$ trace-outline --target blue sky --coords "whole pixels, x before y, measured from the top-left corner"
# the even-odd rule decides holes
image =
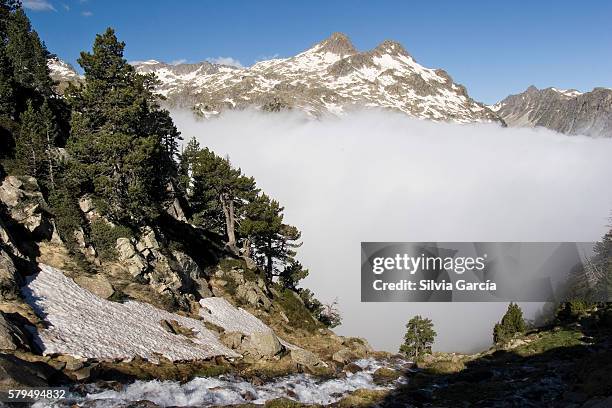
[[[398,41],[424,66],[446,69],[456,81],[465,85],[475,99],[491,104],[511,93],[518,93],[533,83],[538,87],[551,86],[589,90],[596,86],[612,87],[612,2],[607,0],[575,1],[419,1],[253,1],[69,0],[23,0],[28,14],[50,51],[76,66],[79,51],[90,49],[95,34],[112,25],[120,38],[127,43],[126,56],[128,60],[156,59],[168,62],[185,60],[191,62],[222,57],[231,58],[246,66],[262,59],[294,55],[337,31],[346,33],[358,49],[368,50],[387,38]]]

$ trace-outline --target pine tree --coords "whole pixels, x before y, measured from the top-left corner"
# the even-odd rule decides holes
[[[501,322],[494,325],[493,338],[495,343],[500,344],[505,343],[517,334],[521,334],[525,332],[526,326],[521,308],[516,303],[510,303],[506,312],[502,318]]]
[[[196,224],[219,233],[225,233],[227,237],[227,247],[238,254],[237,224],[242,217],[244,206],[254,198],[258,192],[253,178],[244,176],[240,169],[234,169],[227,158],[221,158],[207,148],[201,149],[196,141],[192,139],[183,153],[181,160],[181,172],[188,175],[187,189],[193,213],[193,220]]]
[[[53,82],[49,75],[49,69],[47,65],[47,60],[49,57],[49,53],[36,32],[32,30],[30,22],[23,9],[20,7],[10,14],[6,26],[7,43],[6,46],[6,54],[12,65],[13,69],[13,76],[16,83],[26,90],[24,93],[25,100],[17,102],[25,104],[27,99],[31,99],[39,95],[45,97],[51,96],[53,92]]]
[[[299,282],[300,281],[308,276],[309,272],[308,270],[303,268],[302,264],[296,260],[291,260],[284,268],[279,275],[279,283],[285,288],[290,289],[295,291]]]
[[[35,109],[31,101],[27,104],[27,108],[20,116],[21,125],[16,142],[16,149],[15,154],[19,169],[23,174],[30,175],[37,178],[49,189],[53,189],[56,163],[56,140],[58,136],[58,130],[55,117],[46,100],[39,110]]]
[[[423,354],[431,352],[431,347],[433,344],[437,334],[434,330],[432,320],[418,315],[410,319],[406,326],[407,331],[404,337],[404,342],[400,347],[400,352],[404,354],[415,361],[418,361]]]
[[[296,253],[294,249],[301,245],[298,241],[301,236],[300,231],[295,227],[283,223],[283,209],[277,201],[264,194],[261,194],[246,207],[245,217],[240,226],[240,233],[247,239],[249,244],[253,249],[253,255],[257,263],[264,269],[268,281],[272,281],[274,276],[278,276],[285,266],[290,265]]]
[[[78,180],[82,193],[90,193],[106,204],[105,214],[111,219],[122,223],[138,225],[147,219],[153,219],[158,215],[165,196],[167,183],[174,173],[170,168],[176,148],[175,144],[178,134],[167,112],[160,109],[152,90],[155,80],[153,76],[137,74],[134,69],[123,57],[125,43],[119,42],[112,29],[108,28],[104,34],[97,35],[91,53],[82,52],[78,63],[84,68],[85,80],[81,87],[70,86],[67,95],[73,111],[68,149],[72,159],[71,172],[73,180]]]

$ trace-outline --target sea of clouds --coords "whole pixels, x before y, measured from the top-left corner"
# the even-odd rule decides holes
[[[214,120],[197,121],[191,113],[177,111],[173,116],[185,139],[195,136],[201,144],[230,159],[248,175],[255,177],[259,186],[285,206],[285,221],[301,228],[304,245],[299,249],[301,262],[310,269],[310,276],[302,283],[326,302],[338,298],[344,321],[336,331],[341,334],[365,337],[377,348],[396,351],[401,342],[407,320],[417,313],[434,320],[438,337],[434,348],[439,350],[468,352],[488,347],[493,326],[508,305],[500,303],[360,303],[360,241],[596,241],[607,231],[612,208],[612,140],[562,135],[543,129],[503,128],[495,124],[461,125],[415,120],[400,114],[374,111],[356,112],[339,118],[333,117],[312,120],[299,113],[264,114],[251,111],[229,112]],[[531,319],[542,311],[542,303],[521,304]]]

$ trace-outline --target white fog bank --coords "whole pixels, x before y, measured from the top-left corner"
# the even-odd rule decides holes
[[[542,129],[503,129],[496,125],[454,125],[415,120],[399,114],[367,111],[318,121],[308,120],[298,113],[263,114],[251,112],[228,112],[218,119],[199,122],[189,112],[174,112],[173,117],[186,140],[193,136],[220,155],[229,155],[233,163],[255,179],[261,188],[285,205],[285,220],[302,230],[303,247],[299,250],[302,263],[310,269],[310,276],[302,283],[326,302],[338,297],[344,321],[336,331],[341,334],[365,337],[377,348],[395,351],[402,340],[405,324],[410,317],[419,314],[432,318],[438,335],[435,349],[451,351],[474,351],[490,345],[493,323],[500,319],[507,305],[502,303],[360,303],[360,241],[595,241],[605,233],[612,207],[612,140],[565,136]],[[522,304],[528,317],[533,317],[542,304]]]

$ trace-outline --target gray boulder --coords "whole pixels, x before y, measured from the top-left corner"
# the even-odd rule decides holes
[[[245,338],[240,347],[240,351],[246,354],[254,357],[265,358],[273,357],[282,351],[282,346],[277,336],[271,331],[261,332],[251,334]]]
[[[317,367],[321,366],[325,366],[325,363],[320,360],[315,354],[307,350],[299,348],[295,348],[290,351],[290,357],[293,362],[309,368]]]
[[[114,289],[109,281],[104,275],[100,274],[96,274],[91,276],[83,275],[79,275],[74,279],[77,284],[82,287],[86,289],[97,296],[101,298],[106,299],[110,298],[114,293]]]

